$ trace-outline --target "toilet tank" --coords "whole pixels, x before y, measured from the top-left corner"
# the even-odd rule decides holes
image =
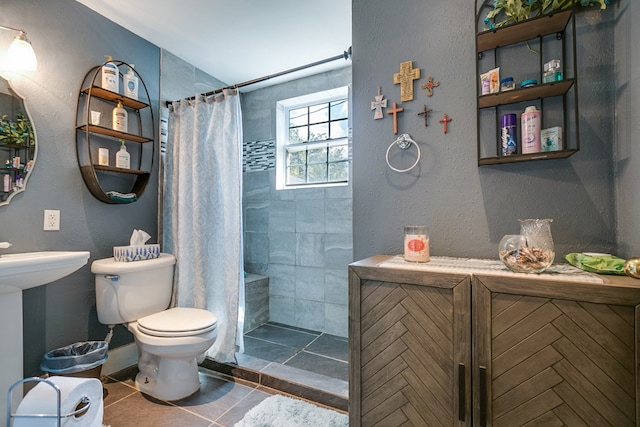
[[[91,264],[91,270],[95,275],[96,305],[99,323],[110,325],[126,323],[135,321],[145,316],[162,311],[168,308],[172,294],[175,258],[172,254],[161,253],[158,258],[131,262],[117,262],[112,258],[96,260]]]

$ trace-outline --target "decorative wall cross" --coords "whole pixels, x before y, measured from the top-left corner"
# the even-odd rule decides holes
[[[375,110],[374,119],[383,119],[384,117],[383,113],[382,108],[387,108],[387,100],[383,99],[383,95],[381,93],[381,87],[378,87],[377,92],[377,96],[374,97],[375,101],[371,101],[371,110]]]
[[[387,114],[389,114],[393,115],[393,130],[394,134],[398,134],[397,113],[403,112],[405,108],[398,108],[396,102],[393,102],[393,107],[387,111]]]
[[[400,89],[401,93],[400,100],[402,102],[410,101],[414,99],[413,94],[413,80],[416,80],[420,78],[420,68],[412,68],[412,61],[408,61],[400,64],[400,72],[393,75],[393,84],[400,84]]]
[[[448,117],[446,113],[443,116],[443,118],[439,120],[439,123],[443,123],[443,127],[444,133],[445,135],[447,132],[447,123],[452,121],[452,119]]]
[[[421,85],[421,88],[427,91],[427,96],[430,97],[433,95],[433,89],[434,87],[438,87],[440,85],[440,81],[435,81],[432,76],[429,76],[426,82]]]
[[[424,115],[425,127],[428,127],[428,113],[432,111],[432,109],[428,109],[426,103],[424,106],[423,112],[417,114],[420,116],[420,115]]]

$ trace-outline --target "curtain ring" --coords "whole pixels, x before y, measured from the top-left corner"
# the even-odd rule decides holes
[[[397,172],[402,173],[407,172],[413,169],[418,163],[420,159],[421,155],[420,149],[417,143],[407,134],[401,134],[397,139],[390,144],[386,152],[386,161],[388,166],[393,170]],[[416,146],[417,152],[417,157],[415,163],[411,166],[405,169],[398,169],[392,166],[389,161],[389,153],[392,147],[395,145],[404,150],[409,148],[412,144]]]

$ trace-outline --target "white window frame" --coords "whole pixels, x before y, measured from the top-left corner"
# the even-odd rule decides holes
[[[350,155],[351,151],[351,105],[349,93],[349,86],[337,88],[279,101],[276,104],[276,190],[303,188],[310,188],[344,186],[348,185],[350,178],[350,165],[348,168],[348,176],[346,181],[334,182],[325,182],[298,184],[286,184],[287,168],[287,150],[286,148],[289,143],[289,111],[306,106],[343,99],[349,99],[348,136],[343,139],[317,141],[305,143],[305,147],[312,148],[315,146],[323,146],[342,145],[346,139],[349,156],[347,163],[351,161]]]

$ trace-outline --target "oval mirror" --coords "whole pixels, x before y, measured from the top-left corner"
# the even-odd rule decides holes
[[[0,202],[0,206],[7,205],[15,195],[25,190],[27,181],[35,163],[37,148],[35,130],[23,98],[15,92],[8,80],[0,77]]]

